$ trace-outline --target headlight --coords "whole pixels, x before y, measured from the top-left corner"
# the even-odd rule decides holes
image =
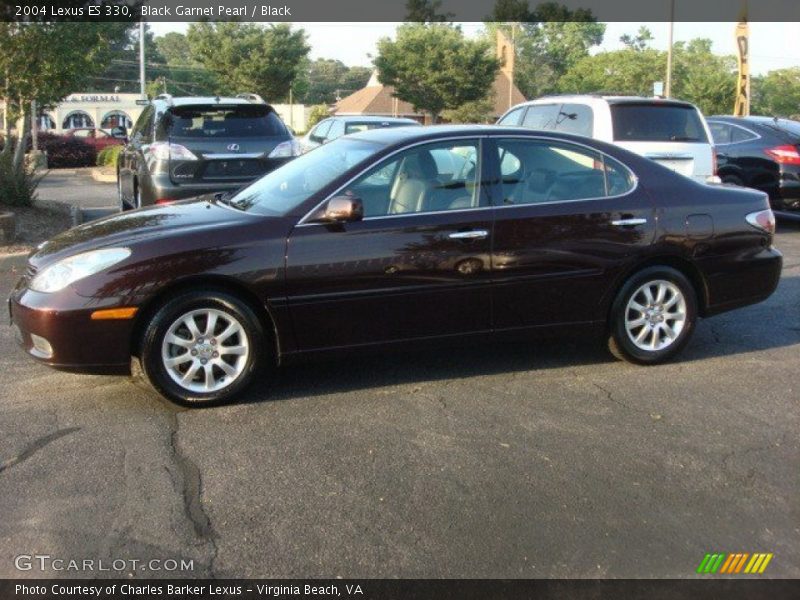
[[[48,293],[60,291],[72,283],[86,277],[99,272],[129,257],[132,252],[127,248],[110,248],[86,252],[63,259],[47,267],[34,277],[29,286],[31,290]]]

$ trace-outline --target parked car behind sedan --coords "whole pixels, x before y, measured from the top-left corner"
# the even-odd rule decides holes
[[[101,129],[91,128],[76,128],[66,131],[63,136],[79,139],[94,147],[97,153],[107,147],[115,145],[120,145],[125,143],[124,139],[116,137]]]
[[[498,120],[497,125],[517,125],[543,131],[552,131],[577,134],[613,143],[655,161],[672,170],[701,182],[715,181],[716,160],[709,130],[702,113],[692,104],[680,100],[639,97],[592,95],[565,95],[544,97],[515,106]]]
[[[757,116],[747,117],[715,116],[708,119],[709,126],[717,148],[719,176],[724,183],[755,188],[765,192],[769,195],[773,210],[800,215],[800,122],[791,120]]]
[[[540,336],[579,331],[606,339],[615,356],[644,365],[670,360],[688,343],[698,319],[764,300],[777,287],[783,258],[773,246],[774,221],[765,193],[741,188],[702,185],[619,147],[578,136],[501,127],[441,126],[426,128],[378,129],[347,136],[299,157],[229,197],[218,195],[121,214],[82,225],[47,242],[34,253],[10,300],[11,317],[23,349],[33,357],[56,368],[89,372],[127,372],[133,355],[155,388],[170,399],[195,406],[231,400],[258,376],[270,377],[274,366],[298,357],[355,349],[430,345],[432,341]]]
[[[131,131],[128,142],[119,156],[117,167],[118,198],[122,210],[193,197],[208,193],[232,191],[276,168],[299,154],[299,146],[290,131],[272,107],[253,94],[243,94],[235,97],[186,97],[158,96],[145,108]]]
[[[406,118],[373,116],[339,116],[322,120],[318,123],[304,136],[299,141],[303,152],[307,152],[321,145],[332,141],[342,136],[377,128],[408,126],[419,126],[420,123],[412,119]]]

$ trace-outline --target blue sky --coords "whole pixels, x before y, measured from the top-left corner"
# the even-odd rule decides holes
[[[371,64],[370,54],[374,54],[377,41],[382,37],[393,36],[397,23],[295,23],[296,27],[302,27],[307,31],[312,49],[311,58],[336,58],[350,66]],[[800,23],[751,23],[751,67],[753,74],[760,74],[774,69],[800,66]],[[687,40],[699,37],[711,38],[715,52],[723,54],[734,54],[736,50],[734,39],[734,23],[687,23],[677,22],[674,31],[675,41]],[[618,23],[608,23],[602,50],[620,48],[619,37],[627,33],[635,33],[641,24],[648,26],[654,36],[653,47],[666,50],[668,37],[668,24],[663,22],[651,23]],[[158,36],[170,31],[185,31],[189,24],[183,23],[152,23],[151,28]],[[483,28],[483,23],[461,23],[463,29],[468,36],[478,35]]]

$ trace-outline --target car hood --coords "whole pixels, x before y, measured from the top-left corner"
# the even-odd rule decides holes
[[[77,226],[45,242],[28,258],[32,265],[38,268],[67,256],[100,248],[133,244],[153,237],[199,229],[224,227],[265,217],[240,211],[217,202],[211,195],[172,204],[155,206],[117,214]]]

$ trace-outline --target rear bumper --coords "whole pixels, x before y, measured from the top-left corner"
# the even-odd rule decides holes
[[[130,343],[133,327],[133,320],[91,320],[91,314],[96,308],[74,308],[70,306],[72,300],[80,302],[79,298],[68,298],[73,293],[68,289],[58,294],[43,294],[31,291],[23,287],[17,289],[8,301],[9,313],[16,340],[26,353],[38,361],[57,369],[84,373],[105,374],[129,374],[131,353]],[[34,335],[47,342],[51,352],[43,352],[34,343]]]
[[[699,261],[699,266],[706,276],[708,303],[703,316],[710,316],[763,301],[770,297],[778,286],[782,269],[783,257],[779,250],[773,247],[752,250],[745,255],[735,255],[722,259],[718,257],[708,259],[709,263],[705,266],[704,261]]]

